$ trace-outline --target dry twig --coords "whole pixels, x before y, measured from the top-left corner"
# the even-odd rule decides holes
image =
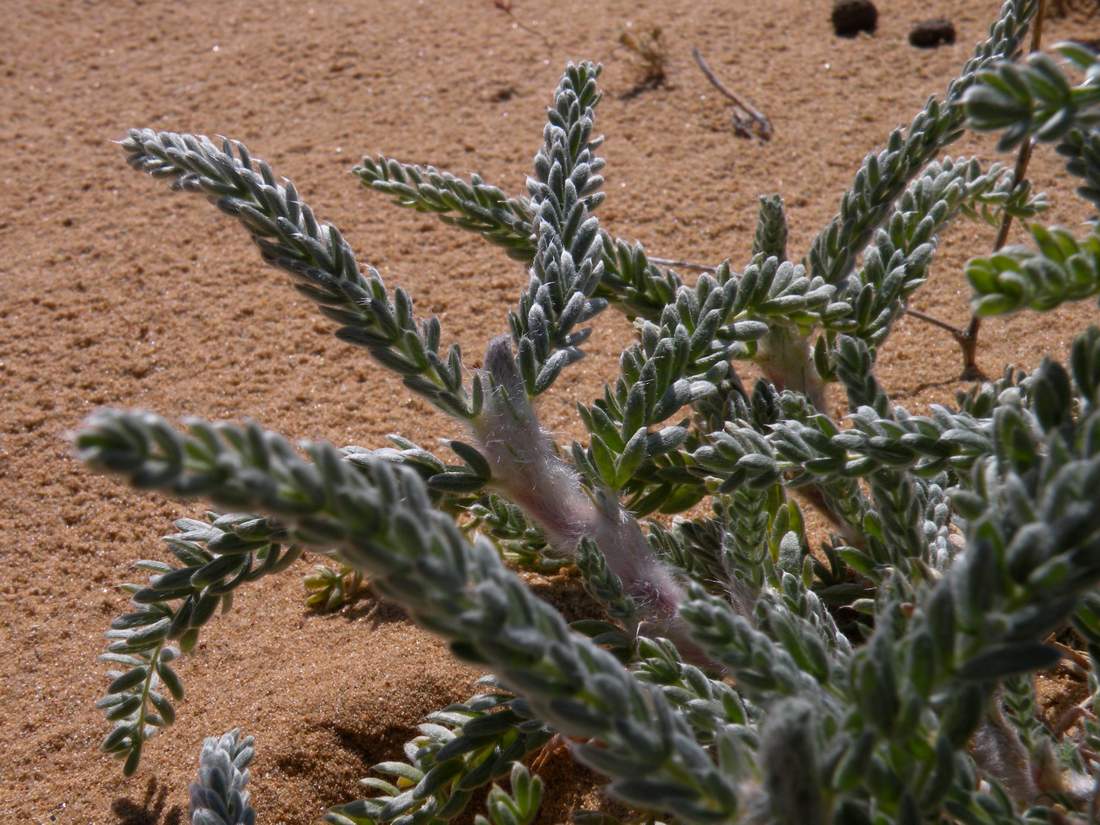
[[[685,260],[660,258],[656,257],[648,257],[649,261],[660,266],[675,267],[695,271],[712,273],[717,271],[718,266],[697,263]]]
[[[950,332],[960,347],[963,359],[963,371],[960,377],[963,380],[980,380],[983,375],[976,362],[976,355],[981,319],[973,313],[966,329],[961,329],[919,311],[906,308],[907,314]],[[1035,140],[1031,137],[1020,144],[1013,176],[1013,187],[1019,186],[1024,180]],[[1042,27],[1046,6],[1046,0],[1039,0],[1039,6],[1032,24],[1032,33],[1029,51],[1033,53],[1040,49],[1042,34]],[[1012,222],[1012,215],[1006,211],[1003,216],[993,247],[993,252],[997,252],[1006,245]]]
[[[517,27],[541,39],[548,52],[553,53],[553,46],[547,37],[541,32],[527,25],[521,21],[514,15],[512,5],[512,0],[493,0],[493,4],[497,9],[502,11],[508,15]]]

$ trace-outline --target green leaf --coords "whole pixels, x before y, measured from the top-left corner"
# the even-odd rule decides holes
[[[1056,649],[1041,643],[1022,642],[997,646],[974,657],[961,665],[957,672],[960,678],[979,681],[996,681],[1014,675],[1052,668],[1061,659],[1061,653]]]
[[[172,667],[163,661],[159,661],[156,668],[157,674],[173,697],[178,701],[184,699],[184,689],[182,683]]]
[[[485,486],[486,479],[482,476],[460,471],[449,471],[431,476],[427,481],[428,487],[434,491],[456,494],[463,494],[476,492]]]
[[[451,448],[470,468],[474,475],[487,482],[491,477],[491,467],[479,450],[473,446],[457,440],[451,440],[449,444]]]
[[[106,691],[111,694],[122,692],[144,682],[147,677],[149,672],[147,667],[138,667],[124,673],[113,680]]]

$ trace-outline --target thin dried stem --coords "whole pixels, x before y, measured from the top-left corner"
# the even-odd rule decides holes
[[[508,15],[516,26],[524,31],[537,37],[542,41],[548,52],[552,54],[554,49],[552,44],[545,34],[524,23],[515,16],[512,6],[512,0],[493,0],[494,7]]]
[[[1064,736],[1080,719],[1097,719],[1091,709],[1091,705],[1095,698],[1091,695],[1080,702],[1064,711],[1053,726],[1052,731],[1057,738]]]
[[[684,260],[653,257],[649,257],[650,262],[660,266],[673,267],[677,267],[695,271],[713,273],[719,270],[717,266],[702,264]]]
[[[744,137],[758,136],[762,142],[770,140],[773,134],[773,128],[768,118],[745,99],[731,90],[721,82],[707,63],[697,47],[693,47],[692,55],[703,74],[716,89],[735,104],[741,111],[734,110],[733,123],[736,132]]]
[[[981,323],[981,318],[973,313],[966,329],[961,329],[919,311],[907,308],[907,314],[950,332],[960,347],[963,359],[963,370],[960,378],[964,380],[976,380],[981,378],[982,374],[976,363],[976,354]],[[1013,175],[1013,189],[1019,187],[1026,174],[1035,139],[1024,140],[1019,149]],[[1041,45],[1043,20],[1045,12],[1046,0],[1039,0],[1038,9],[1032,23],[1031,39],[1029,49],[1031,53],[1038,51]],[[993,246],[993,252],[999,251],[1006,244],[1013,219],[1012,212],[1005,210]]]
[[[960,336],[965,335],[965,331],[950,324],[918,310],[907,308],[906,313],[920,320],[938,327],[950,333],[957,338]]]
[[[976,314],[972,314],[968,327],[961,335],[956,334],[956,339],[961,347],[964,361],[963,378],[971,379],[980,377],[980,371],[976,364],[976,352],[981,323],[981,318]],[[1035,142],[1033,138],[1024,141],[1020,146],[1013,175],[1013,188],[1017,187],[1023,182]],[[1011,212],[1005,211],[993,246],[993,253],[1003,248],[1007,241],[1013,218]],[[1031,51],[1037,51],[1041,35],[1042,11],[1039,11],[1035,24]],[[1040,9],[1045,1],[1040,0]]]

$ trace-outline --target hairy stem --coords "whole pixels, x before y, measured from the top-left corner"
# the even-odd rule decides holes
[[[563,555],[575,556],[581,539],[588,538],[595,542],[612,572],[622,580],[624,591],[638,602],[646,635],[671,637],[687,656],[696,651],[683,628],[678,612],[685,594],[668,569],[657,560],[638,522],[609,491],[587,489],[574,469],[557,456],[528,399],[507,338],[501,337],[491,341],[485,360],[485,376],[490,387],[481,415],[471,421],[471,430],[492,469],[492,484],[542,528],[552,546]]]
[[[767,378],[780,390],[787,389],[803,393],[818,411],[827,412],[825,385],[816,369],[808,339],[795,330],[776,323],[760,341],[756,360]]]

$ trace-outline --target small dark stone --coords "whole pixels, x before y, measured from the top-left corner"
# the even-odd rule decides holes
[[[935,48],[941,45],[954,44],[956,40],[956,31],[952,22],[942,17],[922,21],[914,25],[909,34],[909,41],[911,45],[920,48]]]
[[[874,33],[877,25],[877,10],[871,0],[835,0],[832,12],[832,22],[836,35],[843,37],[854,37],[861,32]]]

